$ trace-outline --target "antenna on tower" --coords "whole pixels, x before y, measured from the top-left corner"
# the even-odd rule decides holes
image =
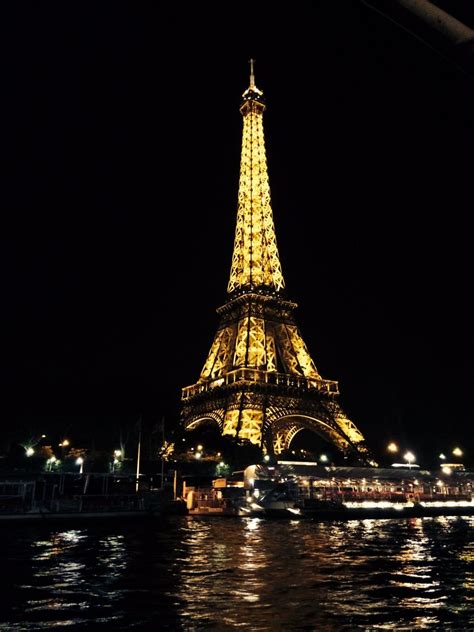
[[[255,84],[254,67],[255,60],[251,58],[249,61],[250,65],[250,88],[255,88]]]

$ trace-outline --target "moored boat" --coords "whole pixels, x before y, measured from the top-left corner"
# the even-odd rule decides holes
[[[280,463],[273,467],[254,465],[246,468],[242,483],[237,487],[234,481],[227,487],[225,479],[217,479],[210,488],[192,488],[188,491],[187,504],[189,515],[221,515],[327,519],[391,518],[451,515],[474,515],[474,501],[472,491],[474,475],[465,471],[437,473],[410,469],[339,467],[320,467],[303,463],[291,464]]]
[[[36,478],[14,477],[0,481],[0,525],[68,522],[73,524],[111,520],[129,520],[154,518],[167,514],[182,513],[186,510],[183,501],[174,501],[159,490],[154,491],[146,490],[134,491],[127,482],[109,474],[94,474],[96,480],[91,482],[92,474],[68,476],[41,476]]]

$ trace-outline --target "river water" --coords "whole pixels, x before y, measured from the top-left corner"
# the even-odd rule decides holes
[[[447,517],[427,519],[338,521],[329,522],[268,520],[261,519],[172,517],[163,522],[79,528],[1,528],[0,554],[2,583],[0,614],[0,630],[85,629],[190,630],[314,630],[319,632],[346,630],[474,630],[474,518]]]

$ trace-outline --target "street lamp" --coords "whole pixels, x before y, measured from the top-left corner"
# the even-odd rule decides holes
[[[46,462],[48,466],[48,471],[51,471],[52,469],[52,464],[56,462],[57,460],[55,456],[54,455],[48,459],[47,460]]]
[[[328,457],[324,454],[323,454],[321,455],[320,456],[320,461],[326,463],[328,461]]]
[[[394,453],[398,452],[398,445],[394,442],[390,442],[387,447],[387,449],[389,452]]]
[[[65,449],[67,447],[71,444],[70,443],[68,439],[65,439],[59,443],[59,447],[61,447],[61,455],[62,459],[64,459]]]
[[[459,457],[463,456],[463,452],[459,447],[455,447],[452,451],[452,454],[455,456]]]
[[[405,453],[406,454],[402,457],[408,462],[409,466],[409,470],[410,469],[412,464],[415,460],[415,455],[411,452],[409,451]]]
[[[115,449],[113,453],[114,458],[112,463],[111,468],[112,473],[115,473],[116,467],[120,466],[122,457],[123,455],[123,451],[119,449]]]
[[[82,474],[83,472],[83,466],[84,460],[82,457],[78,457],[76,460],[75,464],[80,466],[80,468],[79,473]]]
[[[444,461],[445,459],[446,461],[446,457],[444,453],[440,453],[439,455],[439,459]]]
[[[30,446],[26,448],[25,452],[27,457],[32,457],[35,452],[34,448]]]

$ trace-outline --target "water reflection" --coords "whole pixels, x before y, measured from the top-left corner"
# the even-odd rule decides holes
[[[210,519],[176,518],[167,523],[101,529],[53,530],[40,536],[33,530],[4,534],[0,547],[6,577],[12,578],[3,595],[0,630],[23,630],[62,626],[77,626],[171,630],[230,629],[241,627],[253,630],[315,630],[420,629],[468,629],[473,626],[470,619],[474,593],[474,582],[471,568],[474,555],[473,519],[451,518],[396,520],[365,520],[344,522],[276,521],[257,519]]]
[[[91,538],[91,532],[85,530],[63,530],[44,532],[42,538],[36,539],[32,530],[25,530],[22,534],[25,545],[21,551],[16,550],[9,560],[15,584],[9,587],[11,597],[9,601],[10,624],[6,629],[13,629],[14,622],[21,622],[21,629],[37,629],[43,626],[72,625],[100,620],[104,622],[117,618],[113,611],[113,604],[118,594],[107,589],[125,570],[123,535],[106,536],[96,532]],[[100,599],[100,613],[95,603]],[[29,569],[24,568],[29,561]],[[20,565],[12,568],[15,562]]]

